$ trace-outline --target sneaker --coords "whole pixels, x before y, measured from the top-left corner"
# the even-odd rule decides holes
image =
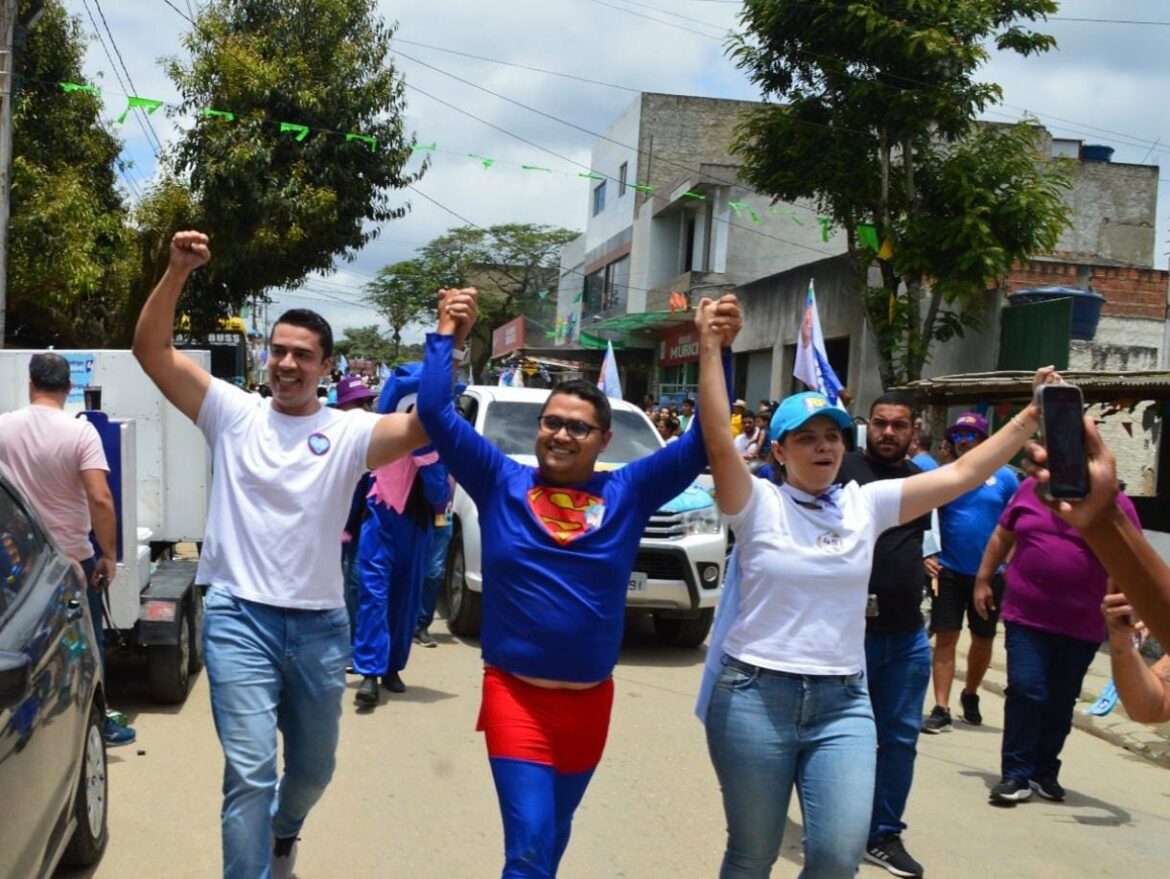
[[[1028,783],[1015,779],[1005,777],[992,790],[990,794],[990,802],[998,804],[1012,806],[1019,802],[1023,802],[1030,798],[1031,790]]]
[[[906,852],[900,836],[896,834],[889,834],[873,844],[868,845],[864,856],[865,860],[883,867],[893,875],[901,877],[922,877],[924,873],[924,868]]]
[[[433,648],[438,646],[438,642],[430,634],[425,628],[419,628],[414,635],[414,642],[428,648]]]
[[[921,728],[922,733],[935,734],[953,731],[953,725],[950,711],[942,706],[936,705],[925,720]]]
[[[285,838],[276,838],[274,843],[270,875],[274,879],[292,879],[297,855],[297,836]]]
[[[378,683],[378,678],[375,676],[365,676],[362,681],[355,695],[355,702],[363,706],[372,706],[377,705],[379,700]]]
[[[1047,800],[1058,802],[1065,800],[1065,790],[1054,777],[1041,777],[1032,779],[1029,783],[1030,788],[1036,792],[1039,796]]]
[[[383,686],[389,691],[393,693],[404,693],[406,688],[398,672],[391,672],[382,678]]]
[[[982,725],[983,719],[979,709],[980,699],[978,693],[969,693],[964,690],[960,694],[960,700],[962,708],[961,718],[968,724],[977,726]]]
[[[132,744],[136,739],[136,732],[133,727],[117,723],[112,718],[107,717],[103,725],[103,737],[107,747],[115,747]]]

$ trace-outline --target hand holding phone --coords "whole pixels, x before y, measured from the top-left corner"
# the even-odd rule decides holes
[[[1040,411],[1041,439],[1047,451],[1046,465],[1051,477],[1043,492],[1051,499],[1084,499],[1089,493],[1088,461],[1085,444],[1083,397],[1079,388],[1069,384],[1043,384],[1035,390],[1036,403]]]

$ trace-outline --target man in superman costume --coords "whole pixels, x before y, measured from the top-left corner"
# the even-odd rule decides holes
[[[571,820],[604,750],[613,698],[612,674],[621,644],[628,581],[645,527],[655,511],[690,485],[707,463],[699,424],[677,441],[616,471],[595,472],[596,460],[611,438],[609,401],[593,384],[577,380],[555,386],[540,414],[535,446],[538,468],[522,465],[504,455],[456,414],[452,401],[450,368],[454,333],[463,329],[441,301],[438,333],[428,335],[417,412],[441,457],[478,507],[483,557],[483,619],[481,639],[485,669],[482,703],[477,728],[484,732],[505,831],[505,879],[554,877],[570,836]],[[737,301],[729,295],[719,302],[719,321],[728,347],[742,323]]]
[[[359,588],[353,655],[354,672],[364,677],[354,698],[359,706],[371,707],[379,703],[378,677],[392,693],[406,690],[400,674],[407,664],[419,613],[423,585],[429,564],[435,505],[447,499],[447,472],[433,446],[426,446],[373,472],[367,501],[369,514],[362,526],[358,549]],[[380,413],[409,412],[415,404],[422,365],[416,362],[397,366],[384,386],[377,405]]]

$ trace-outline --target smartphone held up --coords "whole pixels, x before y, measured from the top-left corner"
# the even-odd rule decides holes
[[[1083,396],[1079,388],[1069,384],[1045,384],[1036,389],[1036,401],[1040,411],[1041,439],[1047,451],[1047,465],[1051,479],[1043,491],[1052,499],[1082,499],[1089,494],[1088,465],[1085,445]]]

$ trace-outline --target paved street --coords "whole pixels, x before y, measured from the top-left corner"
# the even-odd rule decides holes
[[[358,714],[347,697],[337,776],[304,830],[298,872],[301,879],[328,877],[449,877],[471,879],[498,875],[502,842],[482,741],[474,731],[479,675],[478,649],[444,635],[438,650],[415,649],[404,677],[410,689],[370,713]],[[1002,701],[985,693],[986,726],[923,739],[909,814],[908,847],[934,877],[1150,877],[1164,875],[1170,856],[1170,772],[1083,732],[1075,730],[1066,749],[1062,781],[1071,793],[1063,805],[1035,800],[1008,811],[987,805],[987,790],[996,781]],[[632,626],[619,668],[613,728],[606,757],[577,817],[574,836],[560,874],[565,879],[714,877],[724,836],[719,796],[699,723],[690,714],[702,653],[662,649],[641,624]],[[111,752],[111,842],[96,871],[61,873],[61,877],[209,877],[217,875],[219,860],[218,816],[221,759],[210,716],[205,675],[199,677],[188,703],[177,711],[147,703],[134,665],[115,666],[115,703],[135,716],[139,743]],[[799,871],[799,813],[795,804],[777,877],[795,877]],[[882,869],[865,865],[861,879],[889,876]]]

